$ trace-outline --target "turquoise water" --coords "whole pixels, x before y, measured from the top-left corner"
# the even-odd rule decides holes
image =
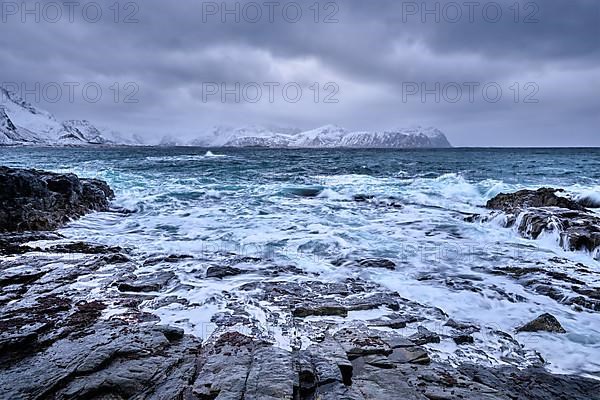
[[[571,195],[600,195],[600,149],[468,149],[391,151],[379,150],[289,150],[161,148],[62,149],[0,148],[0,164],[16,167],[30,167],[105,179],[117,193],[114,205],[136,211],[132,214],[105,213],[89,215],[61,230],[66,237],[129,247],[140,260],[149,255],[175,253],[208,256],[222,252],[232,252],[272,259],[278,263],[294,264],[307,271],[319,272],[321,279],[335,281],[347,277],[350,272],[334,268],[330,261],[344,256],[387,257],[399,265],[395,271],[362,271],[361,278],[370,279],[401,293],[405,297],[438,307],[459,319],[479,321],[508,331],[544,312],[550,312],[562,321],[569,335],[531,335],[518,339],[541,352],[555,370],[593,374],[600,371],[600,319],[596,313],[580,312],[530,291],[510,279],[481,272],[496,266],[545,264],[555,256],[582,263],[600,274],[600,263],[589,254],[564,252],[551,234],[534,241],[521,238],[514,230],[503,228],[497,219],[484,224],[464,222],[465,213],[487,213],[482,207],[494,195],[523,188],[562,187]],[[192,299],[202,307],[207,298],[224,288],[199,286],[197,292],[168,293]],[[450,289],[445,281],[467,277],[479,291]],[[192,320],[187,309],[159,315],[169,321]],[[521,302],[512,302],[498,295],[496,288],[526,298]],[[600,284],[597,274],[588,278],[590,286]],[[438,279],[421,280],[428,273]],[[193,322],[183,326],[194,332]]]

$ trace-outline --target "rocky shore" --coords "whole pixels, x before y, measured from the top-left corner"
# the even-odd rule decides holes
[[[72,174],[58,174],[34,170],[24,170],[0,167],[0,232],[46,231],[55,229],[63,225],[70,220],[81,216],[91,211],[107,211],[110,199],[115,195],[105,182],[93,179],[80,179]]]
[[[597,250],[600,246],[600,218],[592,213],[584,206],[591,204],[587,201],[577,202],[566,197],[560,196],[562,189],[543,188],[536,191],[524,190],[510,194],[500,194],[486,203],[487,208],[504,212],[506,216],[505,226],[509,227],[515,225],[520,233],[525,237],[536,240],[541,234],[554,232],[559,235],[559,243],[565,250],[574,251],[589,251],[596,259],[600,259],[600,254]]]
[[[335,259],[331,265],[356,273],[342,281],[330,282],[292,265],[278,265],[271,260],[228,253],[197,255],[179,254],[143,256],[131,249],[68,240],[52,230],[90,211],[110,211],[109,202],[113,194],[106,183],[68,175],[0,168],[0,303],[0,399],[294,399],[591,399],[600,394],[600,382],[577,376],[555,375],[545,370],[543,357],[519,343],[514,332],[504,332],[494,327],[460,321],[431,305],[417,303],[360,276],[361,269],[394,270],[396,264],[386,259]],[[187,310],[202,320],[194,294],[182,299],[172,293],[196,290],[190,281],[209,282],[221,289],[211,292],[208,301],[217,311],[207,315],[206,336],[195,336],[159,321],[163,310]],[[593,311],[598,292],[573,276],[553,273],[548,277],[579,288],[583,300],[572,303]],[[544,330],[559,335],[565,330],[552,315],[541,315],[535,321],[524,321],[520,331]],[[515,214],[524,207],[546,207],[537,203],[521,203],[504,198],[487,204],[492,209]],[[500,268],[489,272],[518,278],[544,276],[545,272]],[[578,234],[593,239],[595,220],[568,231],[566,241]],[[565,205],[544,192],[556,208]],[[580,217],[588,212],[569,203]]]

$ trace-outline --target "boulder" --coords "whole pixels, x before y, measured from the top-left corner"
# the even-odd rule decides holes
[[[552,315],[547,313],[541,315],[532,321],[518,328],[517,327],[517,332],[539,332],[541,331],[557,333],[566,333],[565,329],[562,326],[558,320]]]
[[[544,232],[557,230],[560,237],[559,241],[562,248],[568,251],[577,251],[581,250],[590,252],[597,260],[600,256],[600,252],[595,251],[600,247],[600,218],[589,211],[579,203],[570,199],[556,195],[561,189],[542,188],[535,191],[531,190],[523,190],[510,194],[500,194],[487,202],[486,207],[490,209],[502,211],[507,214],[506,226],[510,227],[518,223],[516,227],[519,233],[526,238],[536,239]]]
[[[508,194],[501,193],[486,203],[486,208],[490,209],[499,210],[509,213],[513,213],[523,209],[534,207],[556,207],[580,211],[585,211],[585,207],[570,199],[556,195],[557,192],[563,192],[563,189],[546,188],[542,188],[537,190],[523,190]]]
[[[81,179],[73,174],[58,174],[34,170],[16,169],[5,167],[0,167],[0,232],[45,231],[57,229],[69,221],[93,211],[109,211],[109,202],[115,195],[106,182],[95,179]]]

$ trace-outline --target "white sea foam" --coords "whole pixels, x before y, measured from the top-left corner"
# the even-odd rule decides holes
[[[596,191],[586,190],[576,196],[576,200],[585,204],[586,206],[596,208],[600,208],[600,191]]]
[[[215,155],[212,151],[208,151],[205,153],[205,157],[213,157],[211,158],[218,157],[227,157],[226,155],[216,154]]]
[[[283,265],[294,264],[309,273],[318,273],[321,280],[334,282],[356,277],[373,281],[398,292],[404,297],[441,308],[453,318],[480,322],[514,334],[514,328],[544,312],[550,312],[561,321],[569,333],[563,336],[518,334],[528,348],[538,350],[556,372],[591,372],[600,370],[600,328],[595,314],[575,310],[525,288],[513,279],[477,272],[476,267],[536,265],[556,256],[584,264],[594,271],[600,272],[600,264],[588,254],[563,251],[552,234],[544,234],[536,241],[525,240],[513,229],[503,228],[505,216],[500,214],[488,223],[464,222],[464,212],[488,213],[482,206],[498,193],[543,186],[519,184],[502,180],[498,177],[474,180],[464,173],[401,172],[383,177],[364,174],[325,175],[317,173],[291,181],[276,169],[268,171],[268,179],[255,179],[254,172],[236,171],[242,177],[218,176],[210,172],[182,170],[170,175],[157,172],[161,164],[200,163],[225,169],[230,159],[209,152],[202,155],[178,155],[141,157],[150,170],[136,172],[101,164],[80,164],[70,171],[107,179],[118,193],[114,205],[136,211],[132,214],[102,213],[88,215],[59,231],[69,239],[87,240],[135,249],[134,256],[139,262],[154,254],[187,254],[210,258],[221,252],[264,257]],[[188,289],[174,288],[166,295],[187,299],[192,308],[176,304],[146,311],[155,313],[166,323],[176,325],[205,338],[215,328],[210,317],[223,309],[209,300],[224,291],[235,292],[239,285],[261,279],[249,273],[223,282],[200,279],[190,272],[192,267],[182,263],[175,272]],[[348,255],[389,258],[399,266],[395,271],[358,271],[332,267],[331,260]],[[463,276],[475,276],[478,291],[452,289],[443,282]],[[377,202],[354,202],[355,195],[371,196],[380,201],[395,199],[403,208],[379,206]],[[587,191],[598,193],[597,187],[581,185],[566,187],[568,193],[583,194]],[[500,295],[493,288],[523,297],[525,301],[516,303]],[[260,309],[248,308],[255,320],[265,319]],[[290,346],[284,334],[274,332],[282,347]],[[450,357],[456,349],[437,349],[440,355]],[[418,279],[428,275],[440,277],[431,281]],[[142,272],[151,272],[163,267],[149,266]],[[350,314],[349,319],[366,317],[359,314]],[[416,166],[406,162],[406,169]],[[590,286],[600,284],[590,280]]]

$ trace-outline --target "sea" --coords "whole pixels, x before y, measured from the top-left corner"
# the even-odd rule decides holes
[[[535,240],[524,238],[513,228],[504,228],[502,215],[483,222],[469,222],[472,214],[489,215],[484,203],[499,193],[544,187],[564,188],[566,195],[600,198],[600,149],[580,148],[554,149],[489,149],[467,148],[425,150],[259,149],[228,149],[126,147],[122,148],[0,148],[0,165],[47,170],[106,180],[116,193],[112,206],[120,212],[94,213],[70,223],[59,231],[67,240],[83,240],[130,249],[141,260],[158,255],[183,254],[208,258],[215,254],[232,253],[271,260],[276,264],[294,265],[305,271],[319,273],[320,280],[337,282],[356,272],[333,266],[333,260],[352,257],[389,259],[396,264],[395,270],[369,269],[360,272],[360,277],[400,293],[403,297],[439,308],[456,319],[490,325],[514,335],[526,346],[538,351],[553,371],[600,376],[600,313],[576,309],[535,292],[511,277],[487,273],[498,266],[550,266],[550,259],[560,258],[583,264],[595,273],[585,278],[590,287],[600,288],[600,264],[591,253],[566,251],[560,247],[557,234],[546,234]],[[206,336],[206,324],[217,310],[208,300],[224,290],[232,291],[251,277],[217,283],[189,278],[181,270],[182,280],[196,289],[168,294],[187,298],[195,308],[155,310],[163,321],[183,327],[189,333]],[[558,318],[568,333],[514,334],[516,327],[547,311]],[[501,292],[514,294],[518,300],[497,295]],[[145,268],[162,268],[159,264]]]

